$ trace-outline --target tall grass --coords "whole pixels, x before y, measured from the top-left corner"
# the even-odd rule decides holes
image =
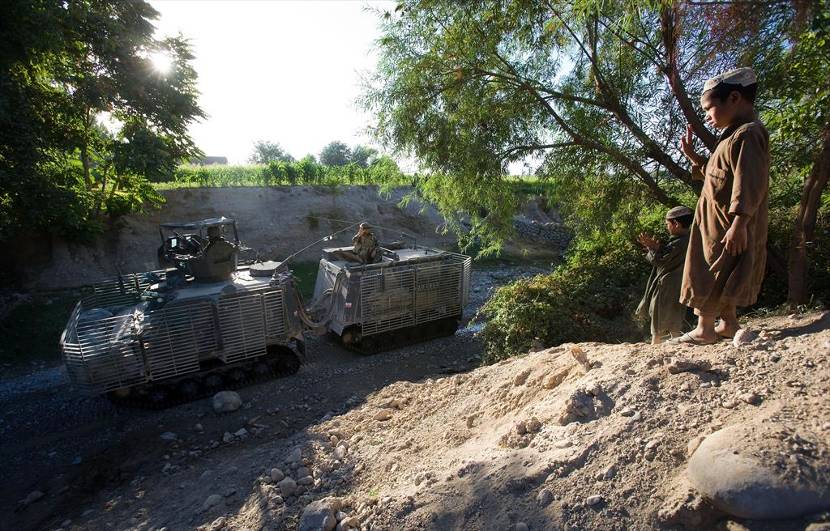
[[[268,164],[231,166],[223,165],[202,166],[194,165],[182,165],[177,168],[170,181],[153,184],[156,189],[166,189],[188,187],[276,186],[314,185],[321,186],[354,185],[375,185],[383,187],[391,187],[412,184],[412,178],[402,173],[395,162],[388,158],[381,157],[368,167],[364,168],[354,164],[338,167],[322,165],[312,160],[306,159],[294,162],[273,162]]]

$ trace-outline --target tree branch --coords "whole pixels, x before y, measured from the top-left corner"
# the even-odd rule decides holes
[[[559,127],[563,129],[573,140],[575,144],[604,153],[638,177],[650,190],[656,200],[668,207],[676,206],[676,200],[666,194],[657,184],[649,173],[639,164],[617,149],[591,139],[578,133],[572,128],[567,123],[553,108],[550,103],[529,85],[525,88],[540,102]]]
[[[668,81],[670,87],[687,121],[692,127],[695,134],[710,151],[714,151],[717,144],[717,139],[705,126],[703,122],[695,110],[680,76],[677,62],[678,56],[677,45],[679,38],[676,31],[676,21],[677,13],[676,8],[665,7],[661,13],[661,33],[666,56],[663,71]]]
[[[517,152],[542,150],[559,148],[564,147],[569,147],[579,145],[577,142],[558,142],[560,143],[544,144],[534,144],[514,146],[498,154],[499,159],[503,160],[512,154]]]

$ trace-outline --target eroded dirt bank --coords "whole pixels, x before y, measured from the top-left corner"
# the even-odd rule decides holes
[[[417,235],[419,243],[446,249],[454,244],[453,236],[440,233],[442,219],[433,208],[415,201],[402,208],[398,204],[407,191],[395,190],[388,196],[379,195],[376,186],[332,187],[295,186],[291,187],[250,187],[181,189],[162,191],[167,201],[162,208],[140,215],[125,216],[91,246],[72,244],[59,240],[52,241],[50,256],[39,255],[33,258],[26,275],[25,284],[30,290],[76,286],[125,272],[156,270],[156,250],[160,243],[158,224],[165,222],[184,222],[225,215],[237,220],[240,237],[244,244],[259,251],[267,258],[281,259],[298,250],[320,237],[342,228],[352,222],[367,220],[383,228],[376,231],[382,239],[397,239],[401,232]],[[348,231],[327,245],[348,245],[352,238]],[[298,258],[308,260],[319,257],[319,248],[314,248]]]

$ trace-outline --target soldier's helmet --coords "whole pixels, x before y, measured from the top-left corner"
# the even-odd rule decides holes
[[[221,236],[221,229],[222,228],[217,225],[212,225],[214,226],[209,226],[207,229],[207,234],[209,238],[214,239],[212,238],[217,238]]]

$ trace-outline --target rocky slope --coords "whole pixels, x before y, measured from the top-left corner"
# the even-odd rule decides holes
[[[468,372],[418,381],[393,383],[359,401],[351,401],[288,439],[263,439],[208,466],[196,460],[153,477],[136,477],[128,486],[103,492],[71,529],[333,529],[599,529],[711,528],[728,529],[828,529],[830,520],[830,448],[830,312],[753,320],[741,342],[702,346],[589,343],[557,346]]]

